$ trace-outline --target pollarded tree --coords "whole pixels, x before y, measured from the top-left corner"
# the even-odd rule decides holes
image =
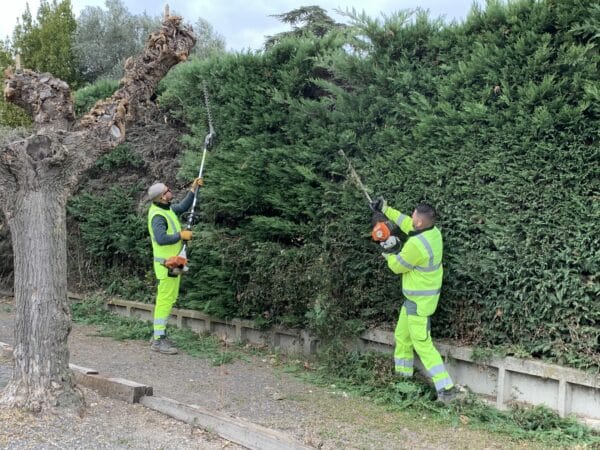
[[[66,202],[76,186],[81,174],[93,164],[98,157],[124,141],[126,128],[137,119],[159,82],[172,66],[187,58],[196,40],[190,28],[181,25],[181,17],[166,15],[160,30],[152,34],[141,53],[127,60],[119,89],[110,98],[98,102],[80,121],[75,121],[71,94],[67,83],[50,75],[18,69],[7,75],[4,93],[6,99],[24,108],[33,116],[34,134],[2,145],[0,149],[0,205],[11,232],[14,257],[14,289],[16,304],[14,367],[12,378],[2,393],[0,403],[35,410],[56,406],[79,406],[82,398],[75,389],[68,363],[69,357],[67,338],[71,328],[69,306],[67,301]]]

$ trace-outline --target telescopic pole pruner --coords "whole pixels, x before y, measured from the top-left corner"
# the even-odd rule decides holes
[[[204,139],[202,158],[198,174],[198,178],[202,178],[204,170],[206,156],[208,151],[211,147],[216,134],[213,126],[213,122],[210,107],[208,91],[206,82],[204,80],[203,85],[203,91],[205,104],[207,113],[208,125],[209,129],[207,134]],[[189,210],[181,216],[186,223],[185,229],[190,231],[197,218],[195,211],[198,200],[198,195],[200,186],[196,185],[193,192],[193,201]],[[189,269],[187,266],[187,251],[188,243],[184,242],[181,250],[179,254],[176,258],[180,263],[175,265],[177,267],[170,267],[171,273],[176,274],[186,273]]]
[[[204,169],[206,155],[211,146],[212,148],[213,140],[216,134],[213,125],[212,115],[210,108],[208,91],[206,82],[203,82],[203,90],[205,103],[207,114],[209,129],[208,134],[205,136],[204,141],[202,157],[198,174],[198,178],[202,178]],[[200,185],[195,185],[193,202],[189,210],[185,216],[187,218],[186,229],[190,230],[195,220],[195,214],[194,216]]]

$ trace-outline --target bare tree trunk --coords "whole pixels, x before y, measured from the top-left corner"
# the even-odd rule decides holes
[[[71,328],[70,313],[65,282],[66,276],[66,220],[64,195],[47,190],[26,193],[18,202],[13,215],[8,221],[13,239],[14,255],[15,282],[14,287],[17,307],[15,329],[15,362],[12,378],[3,393],[3,401],[10,399],[10,403],[21,408],[38,411],[45,405],[77,407],[82,405],[82,398],[74,388],[72,374],[68,366],[69,354],[66,342]]]

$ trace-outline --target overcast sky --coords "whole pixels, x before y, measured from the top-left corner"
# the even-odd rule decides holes
[[[316,4],[325,9],[334,20],[342,22],[345,20],[335,14],[334,9],[346,10],[354,8],[359,12],[363,11],[373,18],[381,18],[382,14],[389,15],[401,9],[413,9],[417,7],[428,10],[433,17],[443,16],[447,21],[464,19],[473,3],[484,4],[484,0],[362,0],[355,1],[323,0],[306,0],[302,1],[282,0],[194,0],[123,0],[130,13],[137,14],[145,12],[152,16],[162,15],[165,3],[169,4],[170,8],[192,23],[200,16],[211,23],[215,30],[225,38],[227,49],[239,50],[252,49],[259,49],[267,36],[290,29],[270,15],[284,13],[304,5]],[[40,0],[3,0],[2,10],[0,16],[0,38],[10,37],[17,22],[25,10],[27,2],[34,17],[39,7]],[[87,6],[104,7],[105,0],[71,0],[75,17]]]

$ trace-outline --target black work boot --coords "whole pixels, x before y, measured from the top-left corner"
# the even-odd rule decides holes
[[[163,337],[157,339],[153,339],[151,346],[151,350],[161,353],[166,354],[177,354],[178,352],[176,348],[173,343],[169,340]]]
[[[448,404],[457,399],[457,390],[453,387],[449,388],[451,389],[444,389],[437,392],[437,401],[441,402],[445,404]]]

